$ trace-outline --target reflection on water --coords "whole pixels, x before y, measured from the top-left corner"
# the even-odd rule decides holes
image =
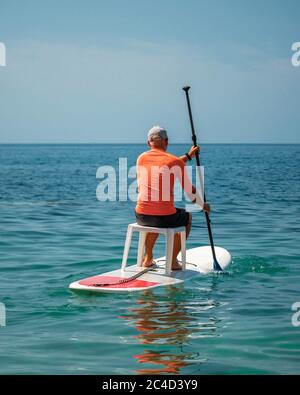
[[[200,293],[190,294],[184,290],[183,286],[166,287],[161,294],[150,291],[140,294],[136,301],[136,307],[130,309],[123,315],[120,318],[127,320],[130,326],[135,327],[138,333],[133,337],[141,344],[146,346],[143,352],[133,356],[139,363],[151,366],[136,370],[136,374],[179,374],[183,368],[191,364],[199,365],[207,360],[200,355],[201,350],[189,350],[189,340],[196,338],[213,337],[217,336],[217,325],[218,321],[212,314],[213,309],[217,306],[213,300],[203,299],[203,294]],[[172,348],[168,347],[168,352],[164,351],[164,346],[170,346],[174,346]]]

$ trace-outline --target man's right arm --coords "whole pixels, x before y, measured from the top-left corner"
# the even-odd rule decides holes
[[[179,180],[183,189],[190,199],[191,199],[192,203],[195,203],[199,205],[204,211],[209,212],[210,210],[210,206],[208,203],[204,202],[204,200],[201,194],[197,191],[195,187],[191,182],[188,176],[184,162],[180,159],[179,160],[179,166],[181,170],[181,174],[179,176]]]

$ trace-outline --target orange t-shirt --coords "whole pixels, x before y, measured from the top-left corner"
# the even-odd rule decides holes
[[[152,149],[138,156],[137,163],[138,202],[137,200],[136,211],[138,214],[153,215],[170,215],[176,212],[174,205],[174,183],[177,178],[185,192],[192,197],[192,185],[187,175],[184,161],[174,155],[158,149]]]

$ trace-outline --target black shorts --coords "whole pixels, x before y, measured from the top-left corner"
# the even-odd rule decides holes
[[[176,208],[176,213],[169,215],[165,215],[161,216],[157,215],[146,215],[135,212],[138,225],[146,226],[162,228],[172,228],[184,226],[187,226],[189,219],[189,213],[184,210],[180,208]]]

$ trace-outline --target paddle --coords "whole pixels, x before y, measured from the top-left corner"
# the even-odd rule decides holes
[[[213,267],[215,271],[222,271],[222,269],[217,260],[216,254],[215,251],[214,244],[211,227],[211,223],[210,218],[208,213],[204,211],[208,232],[213,259]],[[190,88],[191,87],[187,86],[182,88],[185,91],[188,109],[192,134],[192,140],[195,148],[197,145],[197,139],[196,135],[193,121],[191,108],[189,96],[189,90]],[[200,161],[199,152],[197,152],[196,157],[197,169],[200,182],[202,187],[203,193],[203,199],[205,203],[206,201],[206,197],[203,186],[201,173],[200,168]]]

